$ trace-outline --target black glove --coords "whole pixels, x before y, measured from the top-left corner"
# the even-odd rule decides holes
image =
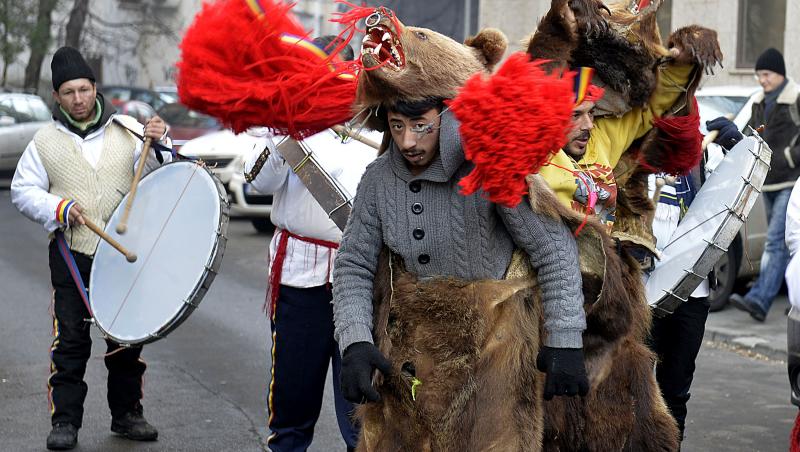
[[[342,365],[340,375],[342,393],[345,399],[353,403],[365,403],[365,401],[375,402],[380,400],[380,394],[372,387],[371,380],[373,369],[377,368],[385,375],[390,375],[392,370],[391,363],[374,345],[368,342],[357,342],[348,346],[342,357]]]
[[[541,371],[546,373],[544,392],[544,400],[551,400],[554,395],[561,395],[574,396],[578,394],[585,396],[589,390],[589,384],[584,363],[583,349],[545,347],[541,349],[537,358],[537,368]]]
[[[719,145],[728,150],[735,146],[738,142],[742,140],[743,136],[734,123],[729,119],[723,116],[706,122],[708,131],[718,130],[719,133],[714,142]]]

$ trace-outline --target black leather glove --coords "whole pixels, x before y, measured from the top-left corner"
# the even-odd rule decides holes
[[[734,123],[729,119],[723,116],[706,122],[708,131],[718,130],[719,133],[714,142],[719,145],[728,150],[735,146],[738,142],[742,140],[743,136]]]
[[[537,368],[541,371],[546,373],[544,392],[544,400],[550,400],[556,395],[574,396],[578,394],[584,396],[589,392],[589,384],[584,363],[583,349],[545,347],[541,349],[537,358]]]
[[[345,399],[353,403],[375,402],[380,400],[380,394],[372,387],[371,380],[373,369],[377,368],[385,375],[390,375],[392,370],[390,361],[372,344],[368,342],[357,342],[348,346],[342,357],[342,365],[340,375],[342,393]]]

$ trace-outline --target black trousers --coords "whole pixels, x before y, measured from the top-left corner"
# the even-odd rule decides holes
[[[281,285],[275,312],[271,320],[272,338],[272,363],[268,402],[269,414],[268,426],[270,433],[267,442],[269,450],[276,452],[293,452],[306,451],[312,442],[315,426],[321,410],[328,366],[332,364],[332,380],[335,410],[339,428],[347,450],[354,450],[358,438],[358,430],[352,419],[354,406],[343,398],[340,387],[341,359],[337,344],[333,337],[334,329],[331,292],[328,287],[294,288]],[[328,450],[336,450],[332,445]]]
[[[48,382],[51,417],[52,423],[68,422],[79,428],[82,424],[83,406],[88,387],[83,379],[91,350],[90,324],[86,321],[90,316],[64,260],[60,254],[55,239],[49,245],[49,262],[52,286],[54,290],[53,319],[53,331],[54,339],[51,349],[51,372]],[[108,370],[108,402],[113,418],[130,411],[141,411],[142,379],[147,365],[140,359],[141,347],[120,348],[116,343],[106,339],[108,354],[105,358],[105,364]],[[84,282],[88,288],[92,261],[90,257],[77,253],[72,253]]]
[[[695,361],[701,347],[709,308],[708,298],[690,298],[688,302],[684,303],[677,308],[673,314],[662,318],[654,317],[649,344],[657,356],[656,371],[656,378],[665,401],[672,415],[678,423],[682,439],[687,415],[687,403],[690,398],[690,388],[696,366]]]

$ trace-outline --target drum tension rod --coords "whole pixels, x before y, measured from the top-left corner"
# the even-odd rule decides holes
[[[329,212],[328,213],[328,217],[330,218],[336,211],[345,206],[349,204],[350,202],[349,200],[345,200],[345,201],[334,208]]]
[[[726,204],[723,204],[728,211],[728,212],[737,217],[740,221],[745,222],[747,218],[741,214],[737,212]]]
[[[727,253],[728,249],[729,248],[724,248],[715,243],[712,242],[706,239],[703,239],[704,242],[708,245],[722,251],[723,253]]]
[[[182,302],[184,302],[184,304],[191,306],[195,308],[197,308],[199,305],[199,303],[195,303],[190,300],[186,299]]]

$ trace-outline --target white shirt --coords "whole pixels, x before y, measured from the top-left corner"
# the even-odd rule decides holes
[[[252,187],[261,193],[273,195],[271,221],[278,229],[291,231],[295,235],[337,243],[341,241],[341,232],[275,148],[273,140],[265,141],[265,145],[269,146],[270,154],[262,169],[252,182]],[[348,199],[353,199],[359,182],[368,164],[376,158],[377,150],[356,140],[349,140],[346,144],[330,129],[305,139],[304,143],[311,151],[313,156],[340,186]],[[281,276],[281,284],[292,287],[303,288],[320,286],[332,281],[332,268],[335,257],[335,250],[289,238]],[[270,268],[276,252],[280,233],[277,229],[270,244]],[[259,147],[246,161],[245,172],[251,171],[263,147]],[[364,136],[380,143],[381,135],[377,132],[361,132]]]
[[[21,213],[30,219],[44,226],[45,230],[49,233],[66,226],[56,220],[55,211],[58,204],[62,199],[58,196],[49,193],[50,184],[49,178],[36,148],[35,141],[31,140],[19,161],[11,185],[11,200]],[[118,118],[125,126],[139,134],[143,134],[144,126],[131,117],[123,115],[111,115],[106,124],[82,138],[70,130],[59,121],[54,121],[57,129],[69,135],[79,149],[86,161],[95,169],[102,153],[105,130],[114,118]],[[144,170],[145,175],[160,166],[154,152],[150,152],[147,158]],[[134,157],[134,171],[137,164],[143,145],[142,141],[137,141]],[[171,153],[161,152],[165,163],[171,161],[172,157]],[[162,140],[162,144],[172,146],[168,139]]]
[[[680,207],[666,204],[659,201],[656,205],[656,209],[652,226],[653,234],[657,240],[656,247],[660,252],[666,247],[678,226],[680,218]],[[708,297],[710,294],[710,286],[708,280],[704,279],[691,295],[691,297],[698,298]],[[655,175],[650,175],[648,180],[650,197],[655,193]],[[676,188],[666,184],[662,188],[661,193],[672,195],[676,195]],[[661,261],[657,260],[655,266],[661,265]]]

